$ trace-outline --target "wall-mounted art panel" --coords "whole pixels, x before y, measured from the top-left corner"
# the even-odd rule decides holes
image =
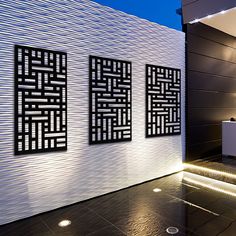
[[[180,69],[150,65],[146,65],[146,137],[151,137],[169,135],[177,135],[181,133],[181,114],[180,95],[181,73]]]
[[[2,21],[0,37],[0,169],[0,225],[4,224],[91,198],[170,174],[181,170],[184,157],[185,134],[185,34],[181,32],[123,13],[88,0],[70,1],[42,1],[22,1],[9,0],[0,2],[0,17]],[[23,45],[31,45],[37,48],[43,48],[67,52],[67,141],[68,147],[66,151],[29,154],[14,157],[14,101],[14,44]],[[88,90],[89,76],[88,55],[93,55],[124,60],[132,62],[132,141],[111,143],[100,145],[88,145],[89,135],[89,97]],[[181,135],[167,136],[160,138],[145,138],[145,68],[145,64],[162,65],[181,69],[181,103],[182,109],[181,124]]]
[[[90,56],[90,132],[90,144],[106,143],[131,140],[132,135],[131,130],[131,72],[131,62],[104,58],[94,56]]]
[[[67,146],[67,53],[60,52],[16,45],[15,48],[15,154],[22,154],[62,150],[66,150]]]

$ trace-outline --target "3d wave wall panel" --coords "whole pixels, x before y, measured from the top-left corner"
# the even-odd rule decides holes
[[[19,219],[100,195],[174,172],[180,170],[184,148],[184,105],[185,45],[183,33],[134,17],[87,0],[71,1],[41,1],[33,0],[20,1],[11,0],[0,3],[0,79],[0,212],[0,225]],[[67,151],[14,156],[14,48],[15,44],[67,53],[67,122]],[[117,59],[132,62],[132,141],[94,145],[89,145],[89,91],[89,55]],[[182,135],[163,137],[145,138],[145,64],[179,68],[182,74],[181,89]]]

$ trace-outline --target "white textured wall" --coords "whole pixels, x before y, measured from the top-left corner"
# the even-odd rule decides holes
[[[67,1],[63,0],[51,1],[26,0],[22,1],[10,0],[5,1],[0,0],[0,163],[0,224],[2,224],[83,200],[158,177],[180,170],[183,154],[184,136],[173,136],[145,139],[145,63],[181,68],[182,72],[182,118],[184,118],[184,81],[185,69],[184,34],[180,32],[122,13],[87,0]],[[14,44],[26,45],[54,50],[60,50],[68,52],[68,151],[20,156],[13,156],[14,122],[13,118],[14,106],[14,63],[13,58]],[[88,146],[88,58],[89,54],[132,61],[133,75],[132,87],[133,125],[132,142]],[[184,119],[182,119],[182,134],[184,134]]]

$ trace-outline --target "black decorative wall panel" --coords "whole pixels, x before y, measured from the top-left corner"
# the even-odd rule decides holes
[[[90,140],[90,144],[105,143],[131,140],[132,135],[131,126],[131,79],[132,75],[131,62],[98,57],[90,56]]]
[[[49,151],[66,150],[67,146],[67,55],[66,53],[16,45],[15,48],[15,154],[23,154]]]
[[[167,135],[177,135],[181,133],[181,117],[180,94],[181,76],[181,72],[179,69],[150,65],[146,65],[146,137],[151,137]]]

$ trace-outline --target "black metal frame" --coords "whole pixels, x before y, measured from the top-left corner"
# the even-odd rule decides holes
[[[181,133],[181,70],[179,69],[169,67],[159,66],[148,64],[146,64],[146,123],[146,138],[152,137],[165,136],[180,135]],[[179,85],[179,89],[178,94],[179,92],[180,102],[178,103],[179,102],[173,103],[177,106],[174,108],[179,109],[179,112],[180,116],[178,122],[180,127],[179,128],[180,131],[178,132],[167,132],[165,131],[162,133],[158,133],[157,130],[150,132],[153,134],[149,134],[148,132],[149,124],[148,119],[148,115],[150,111],[148,109],[148,100],[149,90],[148,85],[149,87],[148,80],[148,70],[149,68],[162,69],[167,70],[178,71],[180,74]],[[157,82],[157,74],[155,74],[155,79]],[[170,99],[164,98],[168,101]],[[165,130],[166,127],[164,127],[164,131]],[[159,89],[160,90],[155,90],[157,91],[161,90]],[[158,114],[156,117],[157,118]],[[171,104],[173,104],[172,102]]]
[[[102,57],[94,56],[90,55],[89,58],[89,144],[93,144],[110,143],[116,142],[131,141],[132,139],[132,63],[128,61],[119,60]],[[97,124],[95,128],[93,127],[92,118],[93,114],[95,115],[96,119],[96,125],[97,123],[97,118],[99,114],[97,110],[98,110],[97,103],[93,104],[93,94],[95,94],[93,90],[97,85],[97,77],[98,73],[97,69],[97,65],[96,63],[96,68],[94,71],[92,68],[92,61],[93,59],[101,61],[100,66],[101,64],[100,77],[104,79],[104,74],[105,72],[103,70],[105,66],[103,64],[104,61],[109,61],[111,64],[112,70],[113,68],[113,62],[118,63],[125,64],[126,66],[126,72],[129,64],[130,69],[130,73],[127,75],[131,77],[129,78],[123,78],[123,68],[121,68],[121,77],[114,78],[118,75],[110,75],[110,78],[117,79],[123,79],[130,80],[129,84],[130,88],[129,87],[130,95],[130,102],[127,102],[128,98],[127,96],[126,99],[126,113],[128,110],[128,106],[130,106],[130,126],[129,124],[130,137],[124,137],[123,133],[121,138],[114,139],[113,132],[113,128],[111,134],[112,138],[110,139],[101,140],[97,140],[98,134],[93,132],[93,128],[98,129],[97,128]],[[95,74],[96,83],[94,80],[95,85],[93,85],[93,71]],[[114,91],[110,91],[111,95],[110,98],[114,98],[113,96],[115,95]],[[96,111],[94,113],[92,109],[92,108],[94,104]],[[101,127],[103,127],[103,120],[101,117]],[[94,141],[92,135],[95,134],[96,138]],[[106,83],[106,91],[108,91],[108,86]],[[104,102],[104,104],[108,104],[109,106],[109,100],[108,102]],[[108,132],[105,132],[107,138]],[[117,121],[118,123],[118,117],[116,117]],[[127,124],[128,123],[128,119],[126,119]],[[100,112],[101,116],[106,113],[101,114]],[[101,133],[104,133],[103,129]]]
[[[56,151],[67,150],[67,53],[49,50],[32,47],[25,46],[15,45],[14,53],[15,66],[14,64],[15,72],[15,110],[14,115],[15,123],[14,127],[15,131],[15,141],[14,139],[15,146],[14,151],[15,155],[36,153]],[[50,147],[51,143],[46,149],[44,146],[44,142],[42,142],[42,148],[38,150],[38,135],[37,128],[35,130],[35,139],[32,138],[32,117],[37,115],[27,116],[29,128],[28,136],[29,134],[29,150],[25,150],[25,125],[24,121],[25,117],[25,107],[24,100],[26,95],[22,93],[22,129],[24,131],[21,135],[18,131],[18,122],[19,114],[18,107],[19,99],[18,95],[19,87],[19,79],[23,80],[25,76],[23,73],[25,72],[24,63],[22,63],[22,76],[19,75],[18,66],[20,64],[18,60],[18,50],[21,49],[22,51],[22,55],[24,55],[26,49],[30,52],[34,51],[36,53],[40,52],[41,53],[45,52],[49,54],[53,54],[53,59],[49,62],[53,62],[53,78],[57,78],[56,65],[56,58],[59,54],[60,66],[62,63],[62,56],[66,57],[65,58],[65,66],[63,67],[65,79],[64,78],[65,84],[63,86],[65,93],[65,102],[62,102],[62,90],[60,90],[60,94],[59,103],[60,108],[55,111],[65,112],[65,123],[63,126],[61,120],[60,125],[60,132],[64,127],[65,136],[58,137],[54,138],[54,145],[56,142],[56,138],[65,138],[65,146],[61,147]],[[28,78],[30,79],[31,74],[32,70],[32,54],[28,52],[29,60],[28,64],[29,68],[29,74]],[[22,150],[18,150],[19,135],[23,136],[22,137]],[[50,100],[50,105],[59,105],[54,99],[52,103]],[[35,141],[36,148],[33,151],[32,146],[32,142]],[[48,119],[50,122],[50,110],[48,110]],[[55,122],[56,118],[54,115],[54,130],[56,125]],[[31,99],[32,93],[37,92],[34,90],[28,98]],[[42,57],[42,63],[39,67],[44,64],[44,60]],[[42,68],[39,72],[46,73]],[[38,77],[36,76],[35,78],[31,77],[37,81]],[[33,104],[33,103],[31,105],[35,107],[39,105]],[[58,86],[54,86],[50,84],[50,86],[57,88]],[[48,95],[47,99],[53,99]],[[37,127],[39,123],[34,121]],[[44,130],[42,128],[42,134],[43,134]],[[30,84],[25,83],[26,86]],[[20,89],[23,91],[24,87]],[[44,117],[46,113],[44,110]],[[48,123],[48,130],[50,126]],[[41,136],[43,140],[44,135]],[[48,142],[52,140],[50,138]],[[47,59],[49,60],[49,55]],[[60,68],[62,71],[62,66]],[[45,82],[43,79],[43,84]],[[43,94],[45,92],[43,89]],[[38,103],[36,104],[43,105]],[[27,106],[30,106],[28,103]],[[62,121],[62,114],[61,119]]]

